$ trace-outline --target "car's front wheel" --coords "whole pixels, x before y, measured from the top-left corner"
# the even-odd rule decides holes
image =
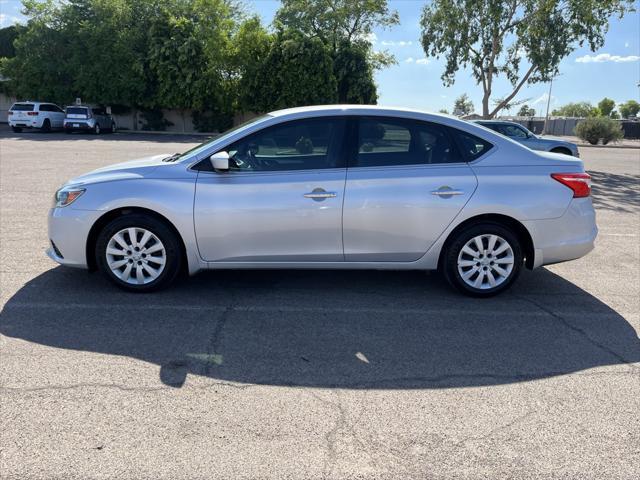
[[[125,290],[137,292],[148,292],[164,288],[173,282],[181,268],[182,258],[180,244],[176,234],[163,222],[152,217],[140,214],[132,214],[117,218],[105,226],[98,236],[95,252],[97,265],[109,280]]]
[[[443,260],[443,272],[448,282],[460,291],[470,296],[487,297],[500,293],[510,287],[520,273],[523,261],[522,248],[517,236],[509,229],[499,224],[489,223],[482,223],[473,225],[461,231],[454,237],[445,250]]]

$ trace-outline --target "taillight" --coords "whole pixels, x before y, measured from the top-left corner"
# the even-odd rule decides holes
[[[585,173],[555,173],[550,176],[573,191],[573,198],[579,198],[588,197],[591,192],[591,178],[589,174]]]
[[[27,115],[30,116],[36,116],[40,113],[38,112],[27,112]]]

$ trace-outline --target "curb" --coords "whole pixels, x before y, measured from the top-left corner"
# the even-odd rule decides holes
[[[612,149],[640,149],[640,145],[634,146],[636,145],[598,145],[582,144],[578,144],[576,145],[580,148],[589,148]]]

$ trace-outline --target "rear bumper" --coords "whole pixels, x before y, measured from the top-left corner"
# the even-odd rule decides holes
[[[13,128],[14,127],[26,129],[35,128],[41,128],[42,125],[36,120],[35,121],[29,120],[8,120],[8,122],[9,126]]]
[[[93,130],[94,126],[93,124],[90,124],[86,122],[66,122],[65,120],[64,126],[64,130],[67,131],[88,131]]]
[[[572,200],[564,214],[560,218],[551,219],[526,221],[522,222],[531,234],[535,250],[534,267],[567,261],[579,258],[593,250],[598,231],[595,218],[595,211],[592,204],[591,198],[578,198]]]

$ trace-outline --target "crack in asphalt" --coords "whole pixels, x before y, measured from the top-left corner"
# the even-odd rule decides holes
[[[586,330],[583,329],[572,324],[562,316],[547,308],[532,299],[520,295],[519,297],[535,306],[539,309],[545,312],[561,322],[565,327],[586,339],[590,344],[614,357],[618,361],[627,365],[634,370],[638,368],[633,361],[629,360],[622,355],[606,345],[596,340],[589,335]]]

